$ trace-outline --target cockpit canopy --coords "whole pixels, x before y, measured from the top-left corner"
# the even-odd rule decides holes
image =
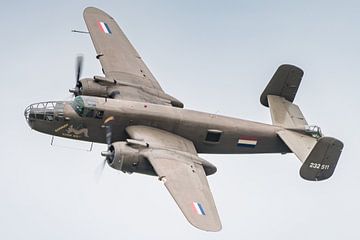
[[[104,111],[98,110],[96,108],[96,100],[95,100],[91,98],[80,96],[78,96],[74,98],[74,99],[71,103],[72,108],[73,108],[78,115],[82,117],[87,117],[92,118],[94,117],[98,119],[102,119],[103,115],[104,115]]]

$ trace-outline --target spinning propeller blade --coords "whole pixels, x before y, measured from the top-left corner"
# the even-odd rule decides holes
[[[83,57],[82,55],[78,55],[76,59],[75,74],[75,80],[76,80],[75,84],[75,88],[73,89],[69,89],[69,92],[73,93],[76,97],[77,96],[81,94],[81,89],[82,85],[80,81],[81,74],[82,70],[83,61]]]
[[[98,177],[100,178],[107,162],[110,164],[112,163],[114,154],[113,150],[111,146],[112,142],[112,130],[110,122],[114,120],[114,118],[115,117],[111,116],[107,118],[106,118],[104,122],[103,128],[105,128],[105,134],[106,132],[105,138],[106,136],[107,150],[100,153],[105,158],[100,168],[99,166],[98,169],[100,169],[100,173],[96,175],[100,176]]]

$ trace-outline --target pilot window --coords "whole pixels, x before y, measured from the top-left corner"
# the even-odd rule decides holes
[[[83,99],[79,96],[77,96],[72,103],[72,106],[73,108],[76,112],[77,113],[81,116],[83,115],[84,111],[84,103]]]
[[[94,109],[88,108],[84,108],[84,111],[83,116],[86,117],[94,117]]]
[[[209,130],[208,130],[205,140],[206,142],[217,143],[219,142],[221,137],[222,131],[213,129]]]
[[[72,106],[73,108],[79,116],[84,117],[91,118],[102,119],[104,114],[104,111],[100,111],[95,109],[96,108],[96,104],[92,102],[88,101],[87,102],[86,107],[84,101],[83,97],[77,96],[72,103]]]
[[[100,119],[102,119],[104,114],[104,111],[96,111],[95,118]]]
[[[55,120],[54,119],[54,115],[52,114],[47,114],[46,116],[46,120],[51,121]]]

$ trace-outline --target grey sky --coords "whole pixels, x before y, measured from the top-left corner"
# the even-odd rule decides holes
[[[221,1],[214,3],[206,1],[116,1],[28,1],[12,1],[1,4],[0,25],[3,33],[0,38],[1,54],[1,135],[0,140],[2,155],[0,163],[0,239],[202,239],[359,239],[360,190],[359,157],[357,149],[359,142],[359,113],[360,19],[359,15],[360,3],[355,1]],[[83,77],[101,73],[100,65],[95,58],[95,51],[88,35],[72,34],[71,29],[86,29],[81,13],[86,6],[96,6],[106,11],[115,18],[165,90],[183,101],[188,108],[270,123],[270,113],[259,102],[260,94],[279,65],[283,63],[295,64],[304,69],[305,75],[295,101],[301,108],[309,123],[319,124],[326,135],[337,137],[344,142],[345,148],[333,177],[327,181],[315,183],[302,180],[299,175],[300,163],[294,155],[206,155],[202,156],[218,166],[218,172],[209,178],[210,183],[223,225],[223,230],[218,233],[208,233],[197,230],[188,224],[168,192],[156,178],[134,174],[130,176],[106,167],[99,184],[94,179],[95,170],[102,160],[100,153],[106,146],[97,144],[92,152],[79,151],[50,146],[50,137],[30,130],[23,116],[24,107],[34,102],[69,98],[68,89],[74,86],[74,64],[77,53],[84,53],[85,61]]]

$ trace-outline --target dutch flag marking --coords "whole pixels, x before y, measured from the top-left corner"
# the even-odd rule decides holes
[[[98,20],[98,25],[101,31],[108,34],[111,34],[111,31],[107,23],[99,21]]]
[[[254,148],[257,144],[257,140],[256,138],[248,137],[240,137],[238,141],[237,146],[244,147]]]
[[[197,202],[193,202],[192,205],[193,211],[199,215],[205,215],[205,213],[204,209],[201,204]]]

